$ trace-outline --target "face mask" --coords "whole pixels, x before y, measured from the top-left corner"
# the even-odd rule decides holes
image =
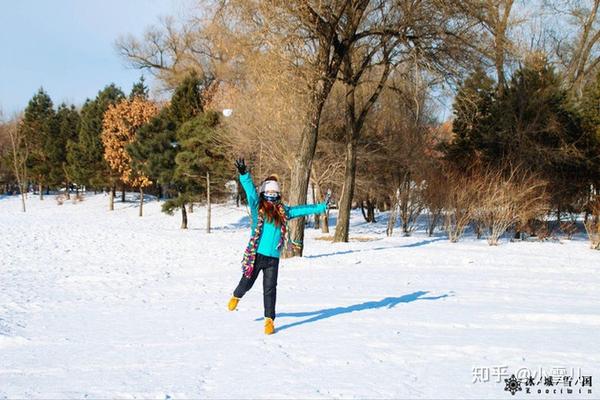
[[[263,194],[264,199],[271,202],[275,202],[280,199],[280,195],[279,194],[271,195],[264,193]]]

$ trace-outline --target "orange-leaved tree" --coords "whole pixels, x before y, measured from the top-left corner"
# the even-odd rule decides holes
[[[157,114],[158,110],[155,104],[139,96],[124,100],[108,107],[103,120],[102,140],[104,147],[104,156],[112,172],[111,181],[114,186],[118,180],[140,189],[140,217],[143,212],[143,188],[148,186],[153,182],[139,171],[133,169],[131,157],[127,152],[127,146],[134,141],[137,130]],[[112,210],[114,201],[112,193],[110,199],[110,209]]]

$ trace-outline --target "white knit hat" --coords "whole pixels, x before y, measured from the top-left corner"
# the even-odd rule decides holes
[[[262,193],[268,191],[275,191],[279,193],[280,191],[279,183],[277,181],[273,180],[267,180],[262,182],[260,189],[260,193]]]

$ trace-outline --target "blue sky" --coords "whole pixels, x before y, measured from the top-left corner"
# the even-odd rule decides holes
[[[114,47],[114,41],[119,35],[131,33],[137,36],[141,35],[147,26],[157,22],[159,16],[170,15],[181,16],[185,9],[186,0],[2,0],[0,6],[0,48],[3,54],[0,64],[0,107],[6,115],[22,110],[39,87],[43,86],[57,106],[62,101],[80,106],[87,98],[95,97],[96,93],[107,84],[114,82],[128,93],[133,82],[138,80],[142,71],[131,69],[117,53]]]

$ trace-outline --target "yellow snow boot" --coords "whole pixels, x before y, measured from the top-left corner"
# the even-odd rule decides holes
[[[230,311],[234,311],[236,308],[239,301],[239,298],[232,296],[228,304],[228,308]]]
[[[274,333],[275,327],[274,329],[274,324],[273,319],[269,318],[265,318],[265,326],[264,330],[265,334],[269,335]]]

